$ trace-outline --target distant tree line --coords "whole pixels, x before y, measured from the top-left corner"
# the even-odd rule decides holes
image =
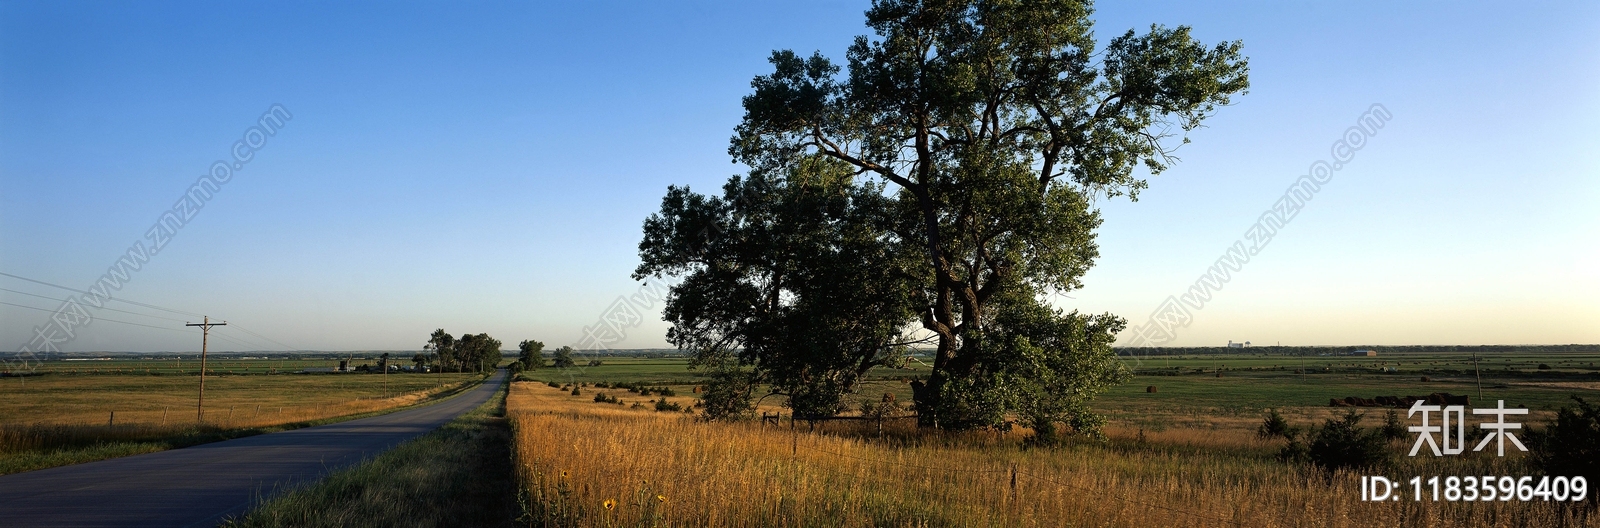
[[[426,355],[423,359],[432,364],[435,369],[442,372],[492,372],[503,358],[500,349],[502,342],[484,333],[476,334],[464,334],[457,339],[441,328],[433,332],[424,348]],[[419,360],[414,356],[413,361]]]

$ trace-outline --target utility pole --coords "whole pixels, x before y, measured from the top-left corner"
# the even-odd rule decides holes
[[[1475,374],[1477,389],[1480,400],[1478,401],[1484,401],[1483,398],[1481,383],[1481,375],[1478,364],[1479,362],[1476,352],[1474,352],[1472,358]]]
[[[199,394],[197,402],[197,421],[203,424],[203,401],[207,351],[209,330],[214,326],[225,326],[227,322],[217,323],[209,323],[209,316],[205,316],[203,323],[196,324],[187,322],[185,326],[202,327],[203,335],[200,374]]]

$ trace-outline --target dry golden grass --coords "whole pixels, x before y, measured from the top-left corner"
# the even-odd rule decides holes
[[[476,377],[471,374],[390,375],[343,374],[339,375],[292,375],[208,376],[205,384],[206,422],[226,427],[248,427],[313,420],[403,406]],[[0,384],[0,424],[106,425],[114,411],[116,424],[165,425],[193,425],[196,419],[196,399],[199,381],[197,376],[101,375],[54,375],[34,377],[23,383],[16,379]]]
[[[198,378],[190,376],[103,375],[95,376],[52,375],[39,377],[26,383],[6,384],[0,392],[0,474],[4,474],[169,449],[407,406],[451,392],[482,377],[470,373],[438,376],[394,376],[386,382],[381,375],[272,376],[221,376],[207,380],[205,424],[196,423],[195,400]]]
[[[1361,502],[1357,475],[1339,473],[1332,477],[1272,460],[1276,446],[1237,431],[1175,429],[1146,433],[1143,443],[1125,438],[1137,431],[1113,430],[1111,443],[1072,445],[1056,449],[1024,449],[1017,433],[925,434],[902,425],[880,440],[860,428],[834,426],[821,435],[756,423],[703,423],[682,415],[593,403],[589,391],[578,397],[539,384],[516,383],[507,403],[515,434],[516,463],[532,525],[581,526],[1253,526],[1595,526],[1597,520],[1548,503]],[[1426,460],[1396,469],[1405,474],[1518,474],[1513,460],[1477,457],[1447,465]]]

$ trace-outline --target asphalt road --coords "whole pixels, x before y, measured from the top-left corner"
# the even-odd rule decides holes
[[[487,401],[505,381],[503,370],[489,380],[466,393],[424,407],[345,422],[255,436],[173,450],[29,472],[0,476],[0,526],[99,526],[114,527],[153,526],[213,526],[228,516],[243,513],[261,498],[353,464],[434,429]]]

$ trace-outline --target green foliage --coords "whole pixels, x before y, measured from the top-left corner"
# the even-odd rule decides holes
[[[1406,437],[1408,431],[1406,426],[1395,410],[1390,410],[1385,413],[1385,423],[1379,431],[1385,440],[1392,441]]]
[[[574,349],[569,346],[564,346],[555,350],[553,364],[554,368],[572,368],[576,366],[575,361],[572,356]]]
[[[1266,439],[1277,437],[1293,440],[1298,436],[1299,431],[1294,427],[1275,409],[1269,409],[1268,415],[1263,420],[1262,424],[1258,427],[1257,436]]]
[[[659,412],[669,411],[672,412],[683,412],[683,407],[677,403],[669,402],[665,397],[655,400],[654,405],[655,410]]]
[[[1549,475],[1584,476],[1592,488],[1600,482],[1600,406],[1590,404],[1580,397],[1572,395],[1577,405],[1562,407],[1557,413],[1555,420],[1546,427],[1530,431],[1527,438],[1533,465]]]
[[[710,381],[706,385],[700,404],[703,408],[704,417],[709,420],[738,420],[750,417],[754,410],[752,394],[755,388],[755,382],[751,373],[731,368],[720,368],[712,373]]]
[[[827,416],[838,412],[866,369],[902,362],[909,328],[918,325],[937,339],[934,370],[916,400],[921,423],[954,428],[997,426],[1013,412],[1043,432],[1062,424],[1076,432],[1094,433],[1100,421],[1087,407],[1097,394],[1128,377],[1109,347],[1124,321],[1114,316],[1063,313],[1045,304],[1046,296],[1075,289],[1099,253],[1093,237],[1101,219],[1090,203],[1098,196],[1136,195],[1145,185],[1135,168],[1158,174],[1173,160],[1169,130],[1188,132],[1249,85],[1238,41],[1208,47],[1191,38],[1187,26],[1126,33],[1096,50],[1089,6],[1074,2],[965,2],[923,3],[883,0],[866,12],[874,37],[859,37],[847,52],[848,72],[818,54],[805,58],[785,50],[772,53],[773,73],[755,78],[729,152],[752,171],[729,181],[719,198],[670,187],[660,212],[646,220],[637,277],[682,276],[667,298],[668,339],[708,366],[734,360],[784,396],[797,415]]]
[[[545,345],[541,342],[533,340],[525,340],[518,344],[519,352],[519,357],[518,361],[524,370],[535,370],[544,367],[544,361],[541,354]]]
[[[500,348],[502,344],[499,340],[492,338],[485,333],[475,334],[463,334],[458,340],[442,329],[436,329],[423,349],[433,351],[438,368],[442,371],[469,372],[494,372],[502,358]]]
[[[696,351],[696,364],[713,365],[729,362],[754,367],[773,392],[788,396],[788,404],[802,415],[831,416],[844,408],[843,397],[871,367],[897,365],[905,353],[896,346],[904,340],[905,323],[915,317],[916,290],[908,279],[915,262],[883,243],[890,227],[892,202],[878,185],[858,183],[845,164],[824,158],[811,158],[779,173],[755,173],[728,181],[722,197],[707,197],[674,187],[663,201],[662,212],[647,219],[636,278],[666,274],[687,275],[668,295],[664,316],[673,324],[667,338],[680,348]]]
[[[1388,463],[1387,443],[1381,432],[1365,430],[1358,425],[1364,416],[1351,409],[1340,419],[1328,419],[1321,428],[1317,429],[1310,442],[1307,453],[1311,462],[1329,471],[1337,469],[1361,469],[1382,467]]]
[[[603,393],[597,393],[593,400],[597,403],[606,403],[619,404],[621,403],[616,397],[607,395],[608,394],[601,392]]]

